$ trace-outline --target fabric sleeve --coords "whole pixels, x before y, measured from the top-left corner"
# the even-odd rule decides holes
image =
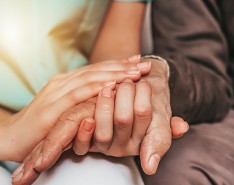
[[[232,83],[227,71],[230,63],[229,58],[227,42],[221,26],[221,13],[215,1],[195,1],[182,0],[175,3],[169,3],[164,0],[158,0],[153,2],[152,12],[153,18],[154,53],[161,56],[167,60],[170,68],[170,78],[169,82],[171,94],[171,103],[173,115],[177,115],[182,117],[187,121],[191,123],[208,122],[213,122],[222,119],[230,109],[233,96]]]

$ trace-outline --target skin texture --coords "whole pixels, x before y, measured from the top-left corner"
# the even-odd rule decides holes
[[[122,87],[118,88],[116,94],[120,101],[117,105],[113,105],[113,98],[115,94],[110,93],[110,88],[100,92],[98,98],[97,111],[109,111],[109,120],[114,119],[113,123],[108,126],[105,138],[100,138],[100,129],[94,130],[94,127],[100,128],[101,125],[97,126],[103,118],[99,117],[97,122],[92,119],[85,119],[84,115],[89,116],[82,112],[83,106],[90,114],[90,110],[86,105],[73,107],[67,111],[62,120],[62,124],[56,124],[55,129],[52,129],[45,139],[41,141],[27,157],[24,161],[24,166],[19,169],[13,176],[14,184],[31,184],[38,176],[41,172],[50,168],[59,157],[63,151],[73,146],[74,151],[79,155],[85,154],[88,150],[93,151],[98,151],[109,155],[118,156],[131,155],[129,152],[136,152],[132,155],[140,154],[143,169],[147,174],[151,174],[155,173],[158,163],[161,158],[170,146],[172,137],[179,137],[188,130],[188,124],[180,118],[171,118],[169,91],[167,81],[167,73],[165,65],[159,61],[155,61],[153,68],[154,72],[144,78],[146,79],[135,84],[131,81],[125,81]],[[139,53],[140,49],[140,39],[142,16],[144,13],[144,4],[140,3],[125,3],[125,11],[121,11],[123,3],[113,2],[110,7],[110,10],[103,26],[104,34],[110,44],[106,45],[105,37],[100,36],[93,51],[91,60],[94,62],[117,57],[128,56],[133,53]],[[121,112],[121,103],[125,88],[128,88],[128,96],[131,100],[130,107],[130,113],[124,118]],[[151,93],[151,108],[149,111],[149,103],[142,105],[145,102],[139,101],[142,93],[141,87],[142,83],[145,88],[152,89],[143,95],[148,101]],[[124,143],[122,137],[130,141],[144,138],[141,146],[133,145],[134,150],[127,150],[132,142],[128,142]],[[124,12],[120,16],[128,16],[128,20],[123,17],[119,20],[123,21],[132,20],[129,22],[118,22],[119,12]],[[146,136],[140,131],[136,129],[136,125],[145,129]],[[108,26],[113,18],[118,23],[113,26]],[[62,129],[67,133],[64,137],[58,137]],[[94,145],[90,147],[90,141],[94,133]],[[123,142],[125,145],[123,151],[118,151],[117,147],[123,146]],[[129,34],[121,34],[129,31],[130,35],[125,38],[121,37]],[[102,109],[105,104],[112,105],[106,109]],[[146,108],[141,110],[133,108],[142,106]],[[103,94],[108,98],[108,101],[104,101]],[[145,124],[137,124],[143,119]],[[110,143],[111,134],[119,139],[112,138]],[[136,123],[131,122],[135,117]],[[71,143],[75,136],[75,143]],[[116,131],[110,130],[117,127]],[[133,101],[133,93],[136,97]],[[131,128],[133,133],[129,135]],[[119,46],[117,53],[116,46]],[[125,25],[125,29],[120,29],[119,27],[123,28]],[[120,131],[124,130],[124,134]],[[111,151],[115,151],[112,155]],[[116,38],[120,38],[113,41]]]
[[[64,151],[72,147],[74,136],[76,142],[80,143],[79,148],[80,150],[80,146],[85,154],[89,149],[90,144],[89,142],[94,134],[95,120],[90,117],[94,117],[96,97],[89,100],[69,109],[68,111],[61,115],[60,119],[44,140],[42,140],[26,158],[23,163],[23,166],[21,166],[16,170],[12,176],[14,181],[15,179],[14,185],[24,184],[25,185],[30,184],[37,179],[40,173],[52,167],[53,165]],[[183,133],[187,131],[188,124],[178,117],[174,117],[172,121],[172,128],[176,128],[174,130],[181,135],[180,130]],[[88,131],[84,128],[87,121],[91,126]],[[133,143],[132,147],[140,147]],[[118,151],[114,151],[115,155]],[[63,137],[60,136],[63,135]],[[74,144],[73,147],[74,150]],[[124,153],[121,154],[124,155]]]
[[[151,88],[152,100],[151,98],[152,106],[152,119],[148,128],[145,136],[141,144],[140,151],[141,166],[146,174],[151,175],[155,173],[160,160],[170,147],[172,140],[170,121],[172,117],[170,102],[170,93],[168,83],[168,69],[165,63],[157,60],[152,60],[152,69],[150,74],[145,77],[145,79],[149,84]],[[127,56],[133,53],[140,53],[141,49],[140,39],[142,34],[142,25],[146,4],[137,2],[135,3],[130,3],[112,2],[110,7],[96,43],[91,58],[91,62],[97,62],[111,58],[114,56],[115,58]],[[140,96],[150,96],[145,93]],[[141,93],[137,90],[136,95]],[[113,43],[109,45],[105,43]],[[115,49],[117,45],[119,49]],[[119,12],[123,12],[120,15]],[[132,36],[129,35],[130,32]]]
[[[129,78],[136,80],[140,78],[141,72],[136,63],[132,63],[125,59],[126,60],[111,61],[87,66],[66,74],[60,74],[51,79],[45,87],[40,91],[32,102],[21,111],[13,115],[1,122],[1,135],[3,139],[0,146],[1,150],[0,156],[2,160],[22,161],[25,157],[34,147],[37,143],[43,139],[51,128],[53,128],[54,124],[62,113],[75,105],[84,101],[98,94],[98,93],[103,87],[108,86],[115,89],[115,83],[119,83]],[[7,154],[3,153],[7,150]],[[111,71],[112,67],[115,70]],[[39,133],[36,136],[35,133]]]
[[[26,158],[23,162],[23,169],[22,166],[13,174],[13,184],[31,184],[38,177],[40,173],[50,168],[58,159],[62,152],[72,147],[73,144],[73,149],[78,155],[82,155],[88,152],[88,151],[101,152],[107,155],[117,156],[140,155],[140,144],[145,135],[151,120],[150,115],[143,118],[145,122],[144,124],[140,125],[139,129],[133,129],[133,125],[132,123],[121,126],[120,129],[116,129],[115,132],[111,131],[113,140],[108,150],[99,149],[95,144],[90,148],[90,142],[94,133],[95,124],[94,117],[95,111],[103,115],[103,111],[107,111],[110,113],[114,111],[114,97],[113,88],[107,87],[100,91],[97,98],[93,98],[71,108],[62,114],[51,130],[50,130],[45,139],[40,142]],[[129,96],[133,97],[134,90],[143,88],[146,93],[147,91],[151,96],[151,91],[150,86],[146,79],[138,82],[139,84],[137,88],[134,82],[128,79],[118,86],[116,96],[120,97],[127,92]],[[172,125],[175,131],[175,137],[179,136],[188,130],[188,124],[180,118],[174,118],[174,125],[172,119]],[[115,111],[121,110],[122,104],[120,100],[120,105],[115,105],[120,107],[115,109]],[[118,121],[116,127],[116,122],[111,122],[111,126],[118,128]],[[118,134],[122,134],[123,139],[115,138]],[[150,102],[149,96],[144,103],[149,104]],[[136,101],[135,105],[140,106],[138,105],[143,103]],[[97,108],[104,105],[105,109]],[[133,130],[133,135],[128,133]],[[124,127],[126,132],[122,133]],[[95,105],[97,102],[97,107],[95,110]],[[149,88],[146,92],[145,88]],[[112,116],[109,120],[113,119]],[[99,118],[101,122],[102,118]],[[139,118],[135,119],[139,121]],[[144,72],[146,72],[144,67]]]

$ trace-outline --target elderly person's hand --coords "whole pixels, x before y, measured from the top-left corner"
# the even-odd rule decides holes
[[[144,78],[150,84],[152,92],[144,95],[147,96],[152,96],[152,119],[146,134],[141,144],[140,153],[141,165],[143,170],[146,174],[151,175],[155,173],[157,169],[159,163],[164,154],[167,152],[171,145],[172,140],[171,129],[170,123],[172,116],[170,101],[170,93],[168,81],[169,81],[169,68],[167,64],[163,59],[159,58],[149,59],[144,59],[141,61],[152,61],[152,69],[150,74]]]
[[[22,179],[12,184],[17,185],[25,185],[30,184],[37,179],[40,173],[51,168],[58,159],[63,152],[73,147],[76,152],[84,154],[90,150],[90,142],[93,136],[96,123],[93,118],[95,113],[95,107],[96,101],[101,101],[93,98],[71,108],[67,111],[61,115],[60,120],[56,123],[54,127],[51,131],[34,149],[26,158],[23,162],[21,166],[15,171],[12,178],[18,180],[19,178]],[[126,142],[130,144],[123,147],[125,148],[118,148],[119,146],[112,146],[116,147],[117,151],[112,150],[108,150],[103,153],[113,156],[117,156],[119,155],[118,151],[122,150],[122,156],[132,155],[136,154],[134,147],[139,149],[139,143],[133,143],[133,138],[126,138]],[[187,123],[182,119],[178,117],[173,117],[171,121],[172,135],[177,138],[187,131]],[[138,129],[138,132],[144,132],[148,131],[146,126],[143,131]],[[100,94],[104,91],[109,90],[109,87],[102,89]],[[128,147],[132,147],[134,154],[130,151]],[[108,107],[109,111],[113,109],[113,107]],[[97,102],[105,105],[105,102]],[[96,152],[102,152],[97,150]]]
[[[95,133],[93,136],[92,145],[90,145],[91,137],[87,136],[82,132],[82,127],[79,131],[73,145],[73,149],[77,155],[85,155],[88,151],[95,152],[100,152],[106,155],[118,157],[129,156],[135,156],[140,154],[141,143],[145,136],[152,119],[151,98],[151,88],[149,83],[145,80],[141,80],[135,84],[130,80],[126,80],[118,86],[116,94],[111,88],[106,88],[100,92],[96,103],[95,116],[92,122],[97,124],[95,130],[90,130]],[[177,117],[171,118],[172,136],[175,138],[181,137],[188,129],[188,123],[181,118]]]
[[[106,155],[115,156],[123,156],[140,155],[142,168],[148,174],[152,174],[156,172],[156,169],[161,158],[170,147],[172,137],[177,138],[182,136],[188,129],[189,124],[178,117],[171,118],[170,100],[168,84],[168,68],[165,62],[157,59],[153,59],[153,69],[150,74],[144,77],[144,79],[134,83],[130,80],[126,80],[118,86],[116,93],[113,93],[111,89],[107,91],[99,93],[95,113],[96,128],[95,130],[91,148],[89,150],[89,140],[85,140],[82,133],[79,133],[74,141],[73,150],[79,155],[83,155],[89,151],[96,152],[100,152]]]
[[[5,129],[7,134],[4,140],[4,146],[1,142],[1,147],[2,151],[7,151],[7,155],[0,155],[8,158],[0,159],[3,160],[22,161],[25,157],[42,139],[47,137],[50,130],[52,129],[56,130],[58,124],[54,123],[61,123],[59,117],[68,109],[88,99],[97,95],[100,90],[105,87],[114,88],[116,83],[120,83],[126,79],[138,80],[141,76],[141,73],[146,73],[150,71],[150,63],[146,62],[147,69],[138,65],[139,59],[130,58],[123,60],[114,60],[82,67],[72,72],[58,75],[51,79],[45,87],[41,90],[30,104],[21,111],[7,119],[3,125],[6,125]],[[20,180],[19,176],[23,177],[24,170],[23,168],[13,180],[14,183]]]

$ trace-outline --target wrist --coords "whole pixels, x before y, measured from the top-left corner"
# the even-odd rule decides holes
[[[152,63],[152,69],[149,75],[149,77],[153,78],[156,77],[154,78],[159,78],[165,81],[166,82],[168,82],[170,74],[170,71],[169,66],[166,60],[158,56],[151,55],[147,55],[147,56],[142,57],[141,61],[143,62],[147,61],[151,61]]]

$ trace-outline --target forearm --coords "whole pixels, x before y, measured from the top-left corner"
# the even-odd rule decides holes
[[[92,52],[90,60],[93,63],[101,61],[115,58],[119,58],[128,57],[140,53],[140,45],[142,26],[145,10],[145,3],[141,3],[137,2],[136,3],[132,3],[112,2],[110,6],[98,37]]]

